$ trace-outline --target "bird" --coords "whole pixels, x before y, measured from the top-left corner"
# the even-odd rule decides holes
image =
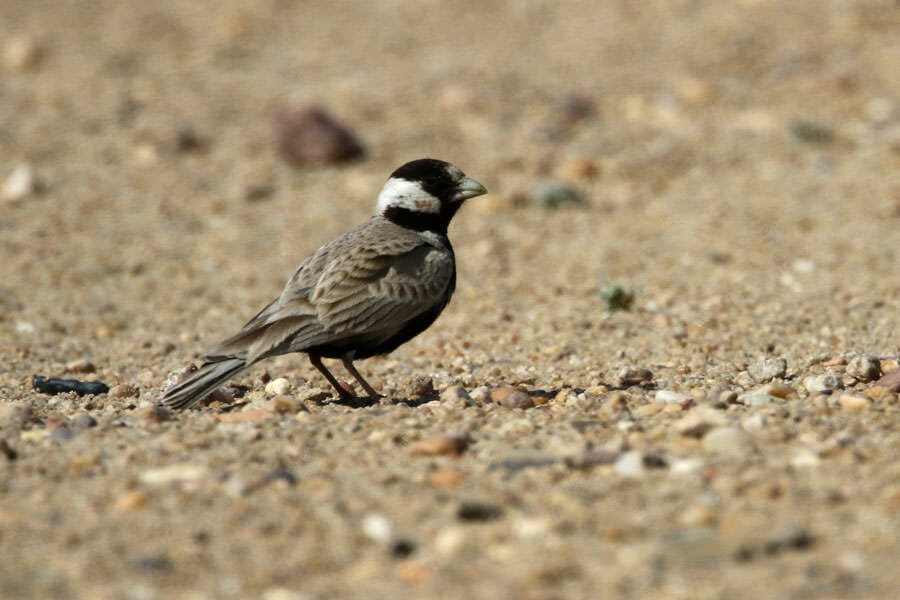
[[[322,359],[338,359],[371,398],[382,398],[353,365],[354,361],[391,352],[428,328],[448,305],[456,285],[456,258],[448,236],[448,224],[466,200],[488,193],[484,186],[451,163],[431,158],[422,158],[403,164],[389,176],[377,197],[376,208],[370,219],[327,243],[307,258],[287,281],[282,292],[235,333],[206,353],[202,365],[184,379],[162,391],[161,405],[174,409],[191,408],[227,381],[265,358],[291,353],[306,353],[310,362],[346,402],[356,399],[323,364]]]

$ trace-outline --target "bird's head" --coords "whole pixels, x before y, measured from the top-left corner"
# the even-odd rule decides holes
[[[440,160],[424,158],[408,162],[392,173],[379,195],[376,212],[394,223],[420,231],[434,231],[445,234],[450,221],[465,200],[487,193],[483,185],[467,176],[455,165]]]

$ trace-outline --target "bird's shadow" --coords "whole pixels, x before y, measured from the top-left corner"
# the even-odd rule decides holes
[[[336,404],[356,409],[363,408],[368,408],[380,404],[402,404],[414,408],[439,399],[439,394],[434,393],[415,398],[403,398],[360,396],[349,398],[334,398],[330,400],[321,401],[321,404]]]

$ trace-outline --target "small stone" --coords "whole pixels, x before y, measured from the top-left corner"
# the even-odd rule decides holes
[[[752,392],[750,393],[742,394],[738,396],[737,401],[740,404],[747,406],[764,406],[781,400],[780,398],[768,394],[756,392]]]
[[[888,374],[892,372],[900,369],[900,361],[896,358],[888,358],[880,360],[880,367],[882,374]]]
[[[501,518],[503,514],[502,508],[494,504],[484,502],[468,500],[461,503],[457,510],[457,518],[462,521],[466,521],[479,522],[495,520]]]
[[[281,158],[294,167],[304,167],[310,165],[332,164],[344,162],[362,157],[364,153],[363,146],[355,135],[331,116],[324,108],[314,106],[304,108],[283,110],[277,117],[275,125],[278,151]]]
[[[656,402],[667,403],[677,403],[679,404],[691,401],[692,397],[681,393],[670,390],[658,390],[655,395]]]
[[[649,369],[629,367],[622,367],[617,373],[613,381],[614,387],[628,387],[636,385],[648,385],[652,383],[653,375]]]
[[[96,368],[94,364],[88,360],[84,359],[77,359],[66,363],[66,371],[77,373],[92,373],[96,371]]]
[[[111,398],[135,398],[139,396],[139,391],[137,387],[131,384],[126,383],[122,384],[119,384],[111,388],[108,394]]]
[[[526,393],[520,390],[516,390],[507,395],[500,401],[500,405],[509,409],[527,409],[535,406],[533,399]]]
[[[731,456],[741,456],[746,454],[752,450],[752,442],[747,433],[740,429],[733,427],[718,427],[709,431],[703,438],[702,444],[704,449],[708,452]]]
[[[265,391],[267,395],[272,396],[284,395],[290,392],[292,388],[291,382],[287,379],[283,377],[280,377],[268,382],[265,386]]]
[[[15,36],[7,39],[3,47],[3,66],[9,71],[15,73],[20,73],[28,70],[36,65],[40,61],[41,55],[41,50],[38,44],[32,37],[22,36]]]
[[[836,136],[833,129],[822,124],[804,120],[796,120],[790,126],[790,132],[795,141],[811,144],[827,144],[833,142]]]
[[[196,484],[209,476],[209,471],[207,467],[203,465],[190,463],[175,463],[162,467],[147,469],[138,476],[139,481],[146,485],[155,486],[176,485],[191,486]]]
[[[476,403],[462,385],[455,385],[445,389],[440,396],[440,402],[451,408],[463,408],[476,405]]]
[[[754,391],[753,394],[760,394],[770,396],[781,399],[786,399],[797,394],[793,387],[785,383],[779,382],[771,382]]]
[[[830,373],[812,375],[804,378],[803,383],[804,388],[812,395],[819,394],[829,394],[835,391],[843,388],[843,383],[841,379],[835,375]]]
[[[534,206],[545,209],[552,210],[567,206],[584,206],[587,202],[583,195],[578,191],[573,188],[559,182],[552,182],[539,187],[530,197],[530,203]]]
[[[484,404],[490,402],[491,390],[488,386],[479,386],[472,390],[470,394],[471,400],[472,400],[471,405]],[[442,401],[443,399],[443,393],[442,395]]]
[[[13,202],[21,200],[34,193],[37,188],[34,172],[31,166],[23,163],[16,166],[4,181],[2,188],[2,194],[3,199]]]
[[[787,370],[787,361],[782,358],[763,358],[748,367],[747,371],[756,383],[766,383],[775,379],[784,377]]]
[[[866,356],[857,356],[850,360],[846,367],[845,373],[849,376],[853,377],[862,382],[868,382],[878,379],[881,375],[881,366],[879,361],[874,358]]]
[[[115,510],[122,512],[128,512],[142,508],[145,506],[149,498],[148,494],[142,490],[135,490],[122,495],[115,501],[114,506]]]
[[[636,451],[629,451],[621,454],[612,466],[615,472],[623,477],[636,478],[644,476],[644,462],[642,454]]]
[[[884,375],[877,381],[875,385],[880,387],[889,392],[896,392],[900,391],[900,369],[895,369],[890,371],[886,371]],[[882,369],[884,369],[884,365],[882,363]]]
[[[801,526],[792,526],[788,525],[777,529],[770,534],[766,540],[763,549],[766,554],[771,555],[777,554],[785,550],[804,550],[810,548],[813,544],[815,540],[813,535],[805,528]]]
[[[444,490],[456,488],[463,482],[464,478],[463,472],[457,469],[451,468],[442,468],[434,471],[428,475],[427,480],[430,485],[435,488]]]
[[[805,448],[795,451],[790,461],[791,466],[798,469],[813,468],[819,466],[821,459],[817,453],[807,448]]]
[[[378,543],[387,544],[391,539],[393,535],[393,528],[392,524],[388,518],[379,514],[370,514],[365,516],[362,522],[362,532],[370,539]]]
[[[846,410],[860,411],[868,409],[871,404],[871,400],[867,397],[862,395],[847,393],[842,393],[838,400],[840,407]]]
[[[469,441],[468,435],[460,434],[449,434],[447,435],[440,435],[424,439],[410,444],[409,449],[413,455],[433,456],[442,455],[458,456],[468,447]]]
[[[411,395],[416,398],[421,398],[425,396],[429,396],[435,392],[432,377],[416,377],[411,384],[410,391]]]

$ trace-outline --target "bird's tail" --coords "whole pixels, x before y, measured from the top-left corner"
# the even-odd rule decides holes
[[[192,373],[184,380],[165,391],[161,399],[161,404],[174,409],[190,408],[212,392],[223,383],[237,374],[248,366],[244,358],[229,356],[207,361],[197,370]]]

